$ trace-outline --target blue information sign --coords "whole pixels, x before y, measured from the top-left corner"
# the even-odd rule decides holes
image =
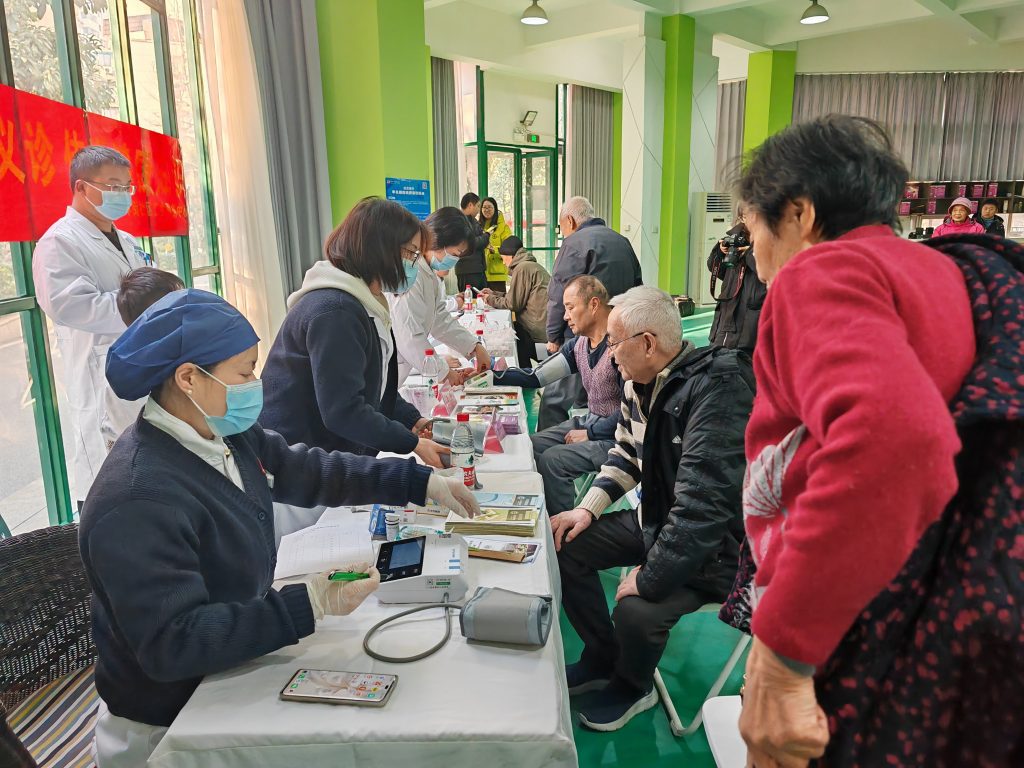
[[[430,196],[430,184],[428,180],[405,179],[386,177],[386,198],[397,202],[404,206],[420,220],[425,220],[431,211]]]

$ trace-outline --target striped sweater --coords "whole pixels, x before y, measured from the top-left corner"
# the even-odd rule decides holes
[[[631,380],[625,382],[620,407],[620,416],[615,433],[615,444],[595,481],[579,505],[597,518],[610,506],[639,485],[641,481],[644,439],[649,418],[648,410],[651,403],[655,402],[666,381],[681,360],[693,351],[695,345],[685,341],[681,352],[668,366],[657,375],[650,388],[650,399],[645,401]]]

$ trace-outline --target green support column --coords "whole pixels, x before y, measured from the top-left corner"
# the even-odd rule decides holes
[[[621,220],[622,146],[622,138],[623,96],[621,92],[615,92],[613,96],[613,147],[612,170],[612,206],[610,224],[613,230],[620,231]]]
[[[659,287],[671,293],[684,293],[686,286],[687,272],[686,257],[688,242],[688,212],[694,56],[696,26],[694,18],[683,15],[675,15],[662,19],[662,39],[666,42],[663,162],[659,249]]]
[[[772,50],[749,54],[745,109],[743,147],[744,153],[756,148],[767,138],[790,124],[792,117],[796,62],[796,51]]]
[[[437,193],[435,187],[434,148],[433,103],[433,94],[431,52],[429,46],[425,46],[426,66],[427,134],[426,150],[428,161],[428,178],[430,182],[431,210],[437,209],[438,205]]]
[[[431,177],[429,87],[423,71],[425,41],[423,0],[317,0],[317,18],[332,206],[335,221],[340,221],[357,201],[368,195],[384,195],[386,177],[427,179]]]

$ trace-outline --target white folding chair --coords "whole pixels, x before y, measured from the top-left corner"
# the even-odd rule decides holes
[[[732,653],[704,698],[693,720],[684,727],[659,669],[655,669],[654,678],[655,685],[669,721],[672,733],[677,737],[690,736],[700,728],[703,720],[703,704],[713,698],[717,697],[740,660],[751,639],[749,635],[741,633]],[[690,615],[713,612],[717,613],[722,605],[718,603],[707,603]],[[629,567],[623,567],[620,572],[620,582],[625,579],[629,571]],[[685,615],[681,621],[686,619]]]

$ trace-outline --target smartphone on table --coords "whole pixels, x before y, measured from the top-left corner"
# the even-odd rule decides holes
[[[289,682],[280,693],[280,699],[287,701],[296,701],[378,707],[384,706],[390,697],[397,683],[397,675],[323,670],[299,669],[293,676]]]

